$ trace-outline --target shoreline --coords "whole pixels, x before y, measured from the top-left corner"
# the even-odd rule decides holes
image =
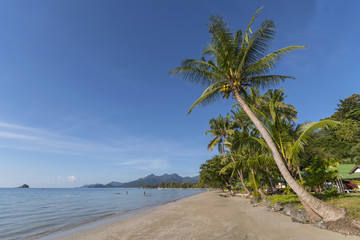
[[[210,191],[197,194],[142,211],[133,214],[127,215],[113,221],[109,221],[105,223],[57,237],[52,234],[47,236],[47,239],[65,240],[73,240],[92,239],[96,240],[109,239],[244,239],[265,240],[291,239],[298,240],[315,239],[340,240],[344,239],[351,240],[360,238],[356,236],[347,236],[327,230],[317,228],[307,224],[301,224],[292,222],[290,218],[279,213],[270,212],[266,207],[253,207],[250,203],[249,199],[238,197],[229,198],[220,196],[220,192],[214,191]]]
[[[185,196],[180,198],[171,200],[166,202],[158,203],[138,208],[127,210],[121,212],[117,212],[98,217],[98,218],[75,224],[59,229],[55,229],[51,231],[38,235],[34,236],[30,236],[29,240],[48,240],[61,238],[68,235],[75,233],[84,231],[101,226],[108,223],[114,222],[133,215],[151,210],[172,203],[203,193],[204,192],[199,192],[189,196]]]

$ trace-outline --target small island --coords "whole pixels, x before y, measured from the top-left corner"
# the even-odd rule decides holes
[[[24,184],[21,186],[17,188],[29,188],[29,185],[25,184]]]

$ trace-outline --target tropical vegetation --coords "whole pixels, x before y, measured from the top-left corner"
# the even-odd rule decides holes
[[[345,210],[331,205],[313,196],[310,192],[315,189],[319,193],[322,181],[336,177],[336,162],[341,160],[337,157],[348,157],[348,161],[358,161],[360,128],[360,96],[355,94],[348,99],[342,100],[333,116],[318,122],[310,122],[302,124],[296,124],[297,111],[294,106],[284,103],[286,97],[283,89],[269,90],[262,95],[259,90],[273,86],[287,79],[293,79],[293,77],[282,75],[270,74],[280,59],[288,53],[306,47],[298,45],[286,47],[268,54],[269,43],[273,40],[276,29],[273,20],[267,20],[262,23],[259,29],[253,31],[252,26],[261,9],[259,9],[252,18],[245,31],[240,30],[233,32],[221,16],[211,16],[209,22],[210,44],[203,50],[201,59],[186,59],[182,61],[180,66],[171,70],[170,74],[176,75],[195,84],[205,87],[204,91],[189,109],[188,114],[197,106],[202,106],[224,98],[232,98],[235,102],[230,113],[224,117],[220,115],[209,122],[209,130],[205,132],[213,137],[208,146],[208,150],[212,150],[217,146],[219,154],[200,166],[200,183],[204,186],[226,187],[230,185],[243,190],[250,194],[264,198],[269,194],[277,191],[276,184],[286,182],[285,193],[295,193],[306,210],[315,221],[322,220],[326,222],[336,221],[345,217]],[[335,139],[332,154],[326,153],[327,143]],[[336,152],[336,148],[347,147],[351,152]]]

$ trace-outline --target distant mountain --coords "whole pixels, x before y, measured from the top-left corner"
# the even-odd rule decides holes
[[[112,181],[114,182],[111,182],[105,185],[105,186],[110,187],[120,187],[125,183],[118,182]]]
[[[105,188],[105,185],[97,183],[95,184],[85,185],[80,188]]]
[[[135,187],[142,187],[150,185],[157,185],[163,182],[164,183],[174,182],[177,183],[185,182],[186,183],[196,183],[200,180],[199,179],[198,177],[184,177],[184,178],[176,174],[165,174],[161,176],[157,176],[153,174],[151,174],[143,178],[125,183],[115,182],[111,182],[107,184],[103,185],[104,184],[97,184],[85,185],[81,187],[84,188],[115,188],[122,187],[126,188]]]

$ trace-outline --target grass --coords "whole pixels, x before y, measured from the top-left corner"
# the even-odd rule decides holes
[[[360,218],[360,193],[352,193],[348,194],[333,196],[328,196],[324,194],[320,194],[315,196],[326,202],[334,206],[346,209],[349,215],[349,220],[353,220],[357,218]],[[270,199],[272,204],[290,204],[290,203],[301,206],[301,204],[298,197],[294,194],[290,195],[276,195],[268,196],[267,199]]]
[[[360,193],[352,193],[348,194],[345,194],[344,197],[340,198],[333,198],[326,200],[326,202],[337,207],[344,208],[348,211],[350,221],[351,220],[353,220],[357,218],[360,218]]]
[[[272,200],[271,204],[291,204],[289,203],[296,204],[300,204],[300,201],[296,194],[293,194],[289,195],[271,195],[266,198]]]

